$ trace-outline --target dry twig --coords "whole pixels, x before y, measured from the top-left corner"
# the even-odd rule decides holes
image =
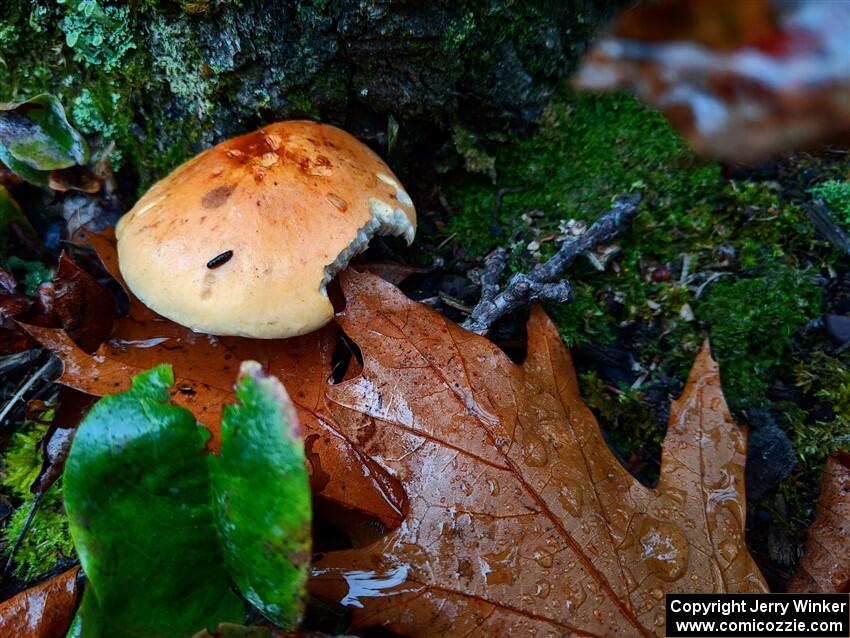
[[[0,410],[0,423],[4,422],[3,421],[18,401],[23,399],[26,394],[32,387],[37,382],[42,378],[49,379],[58,374],[61,369],[61,362],[57,357],[51,356],[35,373],[24,382],[17,391]]]
[[[846,255],[850,255],[850,238],[833,220],[829,209],[826,205],[823,200],[818,199],[805,208],[816,231],[830,243],[837,251]]]
[[[496,320],[517,308],[538,301],[555,301],[566,304],[572,297],[572,290],[568,281],[558,278],[563,271],[573,263],[578,256],[591,250],[600,243],[609,240],[618,234],[636,216],[640,195],[624,195],[616,199],[611,210],[604,214],[580,236],[564,242],[558,252],[547,261],[534,267],[530,273],[516,273],[503,290],[499,291],[499,279],[507,264],[508,254],[504,248],[499,248],[487,257],[481,277],[481,298],[464,324],[464,328],[478,334],[486,334]]]

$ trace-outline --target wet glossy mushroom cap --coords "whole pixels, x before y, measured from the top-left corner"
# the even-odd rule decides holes
[[[227,141],[198,155],[155,184],[117,224],[119,263],[123,277],[134,294],[155,311],[198,332],[277,339],[307,333],[327,323],[334,314],[326,292],[326,285],[376,234],[402,236],[410,243],[414,239],[416,221],[414,204],[387,165],[366,146],[339,128],[308,121],[287,121]]]

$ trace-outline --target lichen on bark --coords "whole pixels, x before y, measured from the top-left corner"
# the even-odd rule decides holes
[[[404,154],[424,145],[430,150],[452,145],[452,128],[461,127],[482,137],[532,124],[609,7],[616,2],[536,0],[463,0],[422,3],[411,0],[286,0],[137,0],[128,4],[103,0],[8,0],[0,9],[0,101],[18,100],[46,90],[59,96],[83,132],[104,148],[115,142],[114,160],[143,187],[203,147],[266,122],[295,117],[317,117],[343,126],[385,150],[389,116],[399,125],[397,152]]]

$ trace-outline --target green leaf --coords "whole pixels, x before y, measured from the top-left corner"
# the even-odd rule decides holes
[[[0,143],[0,160],[4,164],[14,173],[31,184],[47,189],[49,182],[49,171],[39,171],[18,160]]]
[[[87,586],[84,591],[82,600],[67,632],[65,638],[83,638],[86,636],[106,636],[108,634],[104,625],[104,616],[101,611],[91,588]],[[127,634],[116,632],[114,638],[124,638]]]
[[[71,126],[66,117],[63,107],[57,98],[49,94],[42,94],[24,102],[0,104],[0,142],[5,147],[6,155],[32,169],[43,171],[65,168],[78,164],[84,164],[88,161],[89,151],[83,136]],[[15,166],[8,166],[15,172]]]
[[[310,554],[311,504],[303,445],[292,405],[278,380],[264,375],[256,362],[244,362],[237,385],[238,405],[225,408],[222,426],[222,444],[219,456],[204,455],[207,433],[195,421],[190,412],[167,402],[173,378],[170,366],[161,365],[135,377],[130,391],[102,398],[80,424],[64,472],[65,502],[72,534],[89,583],[71,635],[83,638],[109,636],[184,637],[222,622],[242,622],[245,618],[243,601],[228,587],[231,578],[247,599],[272,621],[287,628],[296,625],[301,616]]]
[[[231,591],[212,517],[206,459],[203,454],[207,436],[188,410],[166,403],[173,375],[169,366],[162,365],[135,377],[130,391],[101,399],[79,425],[65,469],[65,503],[75,544],[89,581],[86,596],[93,595],[105,619],[87,622],[83,613],[83,636],[107,635],[88,627],[109,627],[108,636],[182,637],[224,621],[241,621],[244,617],[243,602]]]
[[[274,377],[265,376],[257,362],[246,362],[242,364],[237,390],[239,405],[226,407],[222,423],[222,444],[220,456],[209,456],[214,512],[228,570],[244,596],[270,620],[280,626],[292,628],[298,623],[302,609],[311,551],[311,508],[309,482],[303,447],[293,407],[280,382]]]

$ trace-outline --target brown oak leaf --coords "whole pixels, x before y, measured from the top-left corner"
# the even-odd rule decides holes
[[[39,290],[40,301],[44,311],[56,325],[61,325],[76,343],[87,352],[93,352],[109,334],[115,310],[112,297],[93,277],[80,268],[63,252],[60,257],[56,274],[52,282],[42,285]],[[39,325],[48,325],[45,319]]]
[[[71,337],[86,351],[92,351],[109,333],[114,311],[113,300],[107,291],[98,284],[96,280],[78,266],[63,252],[60,256],[53,280],[40,284],[35,299],[17,293],[17,283],[12,275],[0,269],[0,353],[9,354],[37,346],[30,336],[21,330],[17,322],[29,323],[47,327],[60,326],[66,329]]]
[[[825,467],[814,521],[808,531],[807,546],[796,573],[788,583],[788,592],[834,592],[839,593],[850,592],[850,452],[837,452],[828,458]]]
[[[316,561],[311,591],[352,607],[354,627],[378,625],[407,636],[660,636],[664,634],[664,592],[765,592],[766,584],[747,549],[744,537],[744,468],[747,434],[733,422],[722,394],[718,368],[705,344],[695,363],[683,395],[672,406],[658,487],[648,488],[632,477],[610,451],[589,408],[582,402],[569,353],[543,311],[535,307],[528,325],[528,355],[519,366],[488,340],[468,332],[374,276],[347,272],[340,277],[347,305],[337,322],[363,352],[362,374],[326,389],[337,428],[403,483],[409,499],[409,512],[399,527],[368,546],[328,553]]]
[[[57,636],[64,636],[70,624],[76,608],[77,598],[79,567],[74,567],[18,594],[0,604],[0,636],[14,636],[18,638],[53,638]]]
[[[62,358],[63,370],[59,383],[94,396],[123,391],[129,388],[132,376],[161,363],[173,365],[175,380],[173,401],[188,408],[211,433],[210,447],[215,451],[220,441],[219,425],[224,404],[235,401],[233,381],[241,360],[255,360],[284,383],[295,404],[304,430],[314,491],[327,499],[380,518],[388,527],[395,527],[404,513],[405,496],[397,482],[335,429],[332,416],[326,410],[324,392],[332,372],[331,360],[336,342],[336,328],[332,325],[306,336],[282,340],[263,340],[198,334],[155,313],[128,293],[131,312],[113,323],[111,336],[92,354],[85,353],[65,330],[26,325],[27,333]],[[109,273],[124,285],[118,268],[114,235],[89,234],[89,239]]]

